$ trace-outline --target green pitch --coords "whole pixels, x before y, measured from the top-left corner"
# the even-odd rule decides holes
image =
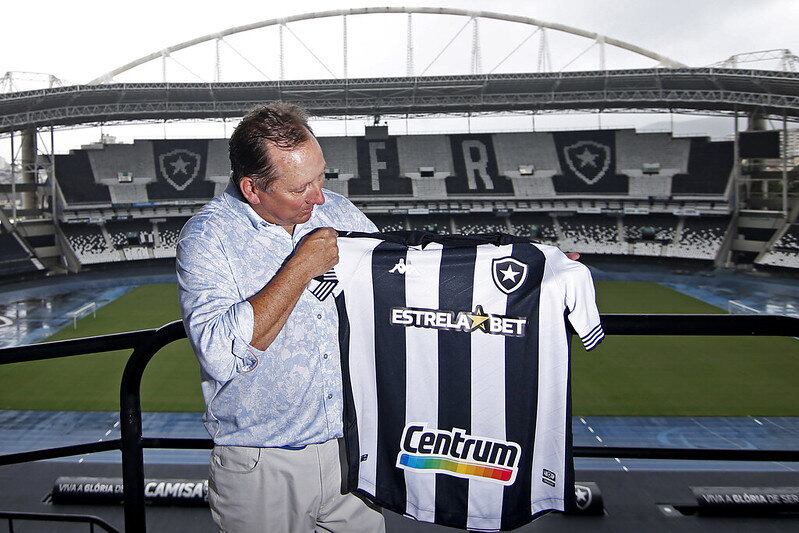
[[[703,415],[728,416],[763,415],[799,416],[799,398],[792,393],[799,370],[799,341],[790,338],[710,337],[651,337],[616,336],[607,338],[593,353],[584,352],[575,336],[573,347],[573,413],[583,415]],[[119,382],[129,352],[111,352],[53,360],[0,366],[0,409],[83,410],[118,410]],[[75,330],[69,327],[48,340],[56,340],[155,327],[180,317],[174,285],[151,285],[137,288],[114,302],[98,310],[96,319],[90,316],[80,320]],[[142,384],[142,403],[144,411],[202,411],[203,407],[199,384],[199,367],[185,339],[160,350],[147,369]],[[597,282],[599,308],[603,313],[721,313],[717,308],[653,283],[633,282]]]

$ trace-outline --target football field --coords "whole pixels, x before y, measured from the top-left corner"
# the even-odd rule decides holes
[[[654,337],[615,336],[607,338],[594,352],[587,353],[580,347],[578,338],[573,338],[573,412],[577,415],[728,416],[766,415],[771,416],[799,416],[799,397],[794,393],[796,378],[799,373],[799,341],[792,338],[759,337]],[[107,411],[118,410],[119,382],[129,352],[122,351],[0,366],[0,409]],[[97,311],[96,319],[89,316],[48,339],[57,340],[156,327],[180,317],[175,285],[142,285]],[[142,406],[145,411],[202,411],[204,406],[200,394],[198,365],[186,340],[181,340],[161,350],[146,369],[142,387]],[[719,309],[655,283],[609,281],[596,283],[599,306],[602,313],[721,313]]]

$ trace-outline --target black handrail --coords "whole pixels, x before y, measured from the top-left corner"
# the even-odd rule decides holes
[[[5,519],[9,521],[9,529],[14,520],[40,521],[57,522],[88,523],[92,533],[95,525],[110,533],[119,533],[119,531],[105,521],[98,517],[93,515],[70,514],[62,513],[37,513],[27,512],[5,511],[0,510],[0,519]]]
[[[103,352],[130,348],[134,350],[125,367],[120,388],[120,407],[121,439],[0,456],[0,465],[114,449],[120,449],[122,454],[125,525],[127,531],[145,531],[143,448],[209,449],[214,445],[210,439],[142,438],[140,384],[146,366],[158,350],[175,341],[186,337],[182,322],[175,321],[156,329],[0,349],[0,365],[11,363]],[[799,318],[770,315],[679,315],[669,314],[649,315],[607,314],[601,316],[604,329],[607,335],[789,336],[799,338]],[[702,449],[577,446],[573,450],[575,457],[646,459],[783,461],[799,461],[799,450]]]

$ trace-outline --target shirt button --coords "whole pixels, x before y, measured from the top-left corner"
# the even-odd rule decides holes
[[[327,359],[329,356],[328,352],[327,354],[326,352],[323,356],[324,359]]]
[[[328,394],[327,397],[328,399],[332,399],[333,395],[332,394]]]
[[[317,319],[321,319],[322,317],[322,315],[321,314],[317,314]]]

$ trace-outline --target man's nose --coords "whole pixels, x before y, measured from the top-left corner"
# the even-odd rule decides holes
[[[309,204],[316,205],[321,205],[325,202],[325,198],[321,186],[314,185],[314,187],[310,195],[308,200],[307,200]]]

